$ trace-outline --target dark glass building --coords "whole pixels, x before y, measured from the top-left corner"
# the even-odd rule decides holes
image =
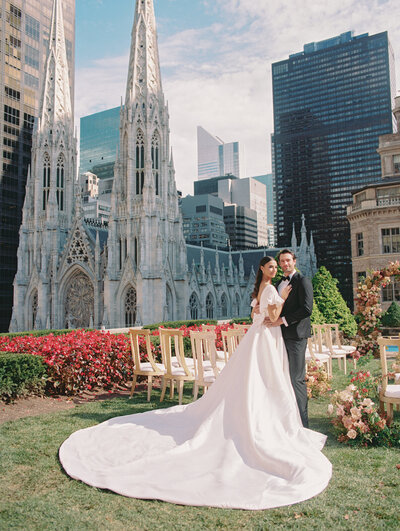
[[[21,225],[27,175],[31,160],[32,133],[34,122],[38,114],[43,76],[49,41],[53,0],[25,0],[21,2],[0,1],[0,45],[1,49],[0,72],[1,111],[0,118],[0,194],[0,332],[8,331],[13,305],[13,283],[17,268],[17,252],[19,241],[19,230]],[[72,105],[73,105],[75,38],[75,0],[62,0],[66,50],[69,67],[69,75]]]
[[[379,136],[393,132],[392,99],[395,94],[394,59],[387,33],[354,36],[349,32],[328,40],[305,45],[303,51],[272,65],[274,112],[274,134],[272,138],[275,170],[277,247],[291,244],[292,224],[305,213],[307,227],[313,234],[319,267],[324,264],[339,281],[339,286],[348,303],[352,305],[350,230],[346,215],[346,206],[352,202],[352,192],[376,180],[380,173],[380,158],[376,151]]]

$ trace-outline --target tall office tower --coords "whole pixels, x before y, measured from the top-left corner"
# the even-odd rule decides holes
[[[112,176],[116,157],[116,153],[119,145],[120,106],[80,118],[80,173],[89,171],[97,174],[100,179],[106,177],[98,174],[102,169]],[[94,172],[95,165],[99,171],[98,173]]]
[[[46,57],[48,46],[53,0],[17,0],[13,2],[2,0],[0,4],[1,53],[0,70],[0,87],[2,111],[0,115],[0,142],[2,146],[0,176],[0,304],[2,310],[0,317],[0,331],[7,330],[10,320],[13,297],[13,281],[17,267],[17,252],[28,168],[31,162],[32,133],[34,120],[38,115],[38,111],[41,88],[44,78]],[[75,0],[63,0],[66,54],[68,62],[70,89],[73,103],[74,72],[75,12]]]
[[[275,203],[274,180],[272,172],[271,174],[267,174],[258,176],[254,176],[254,178],[262,183],[266,185],[266,203],[267,213],[268,241],[269,245],[274,245],[275,239],[274,223],[275,215]]]
[[[231,174],[239,178],[240,177],[239,162],[239,142],[225,143],[219,138],[212,135],[199,125],[197,131],[198,168],[198,179],[207,179],[217,177],[222,175]]]
[[[276,195],[277,235],[278,246],[290,245],[293,223],[305,213],[307,227],[313,234],[319,267],[324,264],[339,281],[339,286],[348,303],[352,304],[351,258],[349,225],[346,216],[346,206],[351,203],[353,191],[375,180],[380,170],[380,158],[376,151],[379,136],[392,132],[393,124],[391,109],[395,89],[393,53],[386,32],[370,36],[366,34],[354,36],[349,32],[328,40],[305,45],[303,51],[272,65],[274,112],[273,152],[274,156]]]

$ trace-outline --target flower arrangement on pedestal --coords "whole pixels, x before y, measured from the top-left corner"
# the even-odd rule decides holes
[[[359,373],[355,378],[353,383],[347,386],[345,390],[341,391],[335,391],[328,409],[328,413],[336,416],[332,421],[335,434],[339,442],[355,446],[357,445],[366,447],[375,446],[400,447],[400,427],[397,425],[387,426],[386,419],[379,414],[375,402],[367,396],[371,389],[375,384],[372,378],[366,376],[366,373]]]
[[[385,268],[371,272],[365,279],[358,284],[356,297],[357,309],[356,316],[358,317],[357,350],[360,355],[371,354],[377,356],[379,352],[379,347],[377,343],[377,338],[379,335],[379,319],[382,313],[382,309],[380,303],[380,289],[391,283],[391,277],[395,277],[395,279],[400,280],[400,262],[392,262]]]

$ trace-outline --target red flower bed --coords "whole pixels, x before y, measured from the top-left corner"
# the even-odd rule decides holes
[[[50,335],[41,337],[27,336],[11,338],[0,337],[0,350],[9,352],[24,353],[41,356],[47,365],[48,383],[48,391],[69,394],[74,394],[81,391],[101,387],[105,389],[111,389],[116,385],[125,383],[132,378],[132,360],[129,341],[125,335],[116,335],[94,331],[75,330],[68,334],[61,336]]]

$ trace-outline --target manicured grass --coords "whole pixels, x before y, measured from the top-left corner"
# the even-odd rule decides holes
[[[134,399],[116,398],[107,401],[82,404],[72,410],[8,422],[0,426],[0,529],[49,530],[116,530],[247,529],[255,530],[296,529],[316,530],[335,529],[396,529],[400,527],[399,511],[400,471],[395,467],[400,461],[399,450],[349,448],[338,443],[330,432],[330,422],[326,414],[329,397],[310,400],[311,427],[329,435],[324,452],[333,464],[333,477],[327,489],[314,499],[288,507],[256,512],[180,506],[157,501],[148,501],[126,498],[107,491],[96,489],[69,478],[63,471],[57,458],[59,445],[75,430],[96,424],[115,416],[137,413],[159,407],[159,391],[153,391],[153,401],[148,405],[144,392],[136,395]],[[336,370],[332,388],[343,389],[350,379]],[[176,400],[164,402],[161,406],[166,407],[177,404]],[[190,401],[190,387],[185,390],[185,402]],[[368,369],[376,369],[377,365],[375,361],[368,363]],[[399,412],[394,415],[399,419]]]

